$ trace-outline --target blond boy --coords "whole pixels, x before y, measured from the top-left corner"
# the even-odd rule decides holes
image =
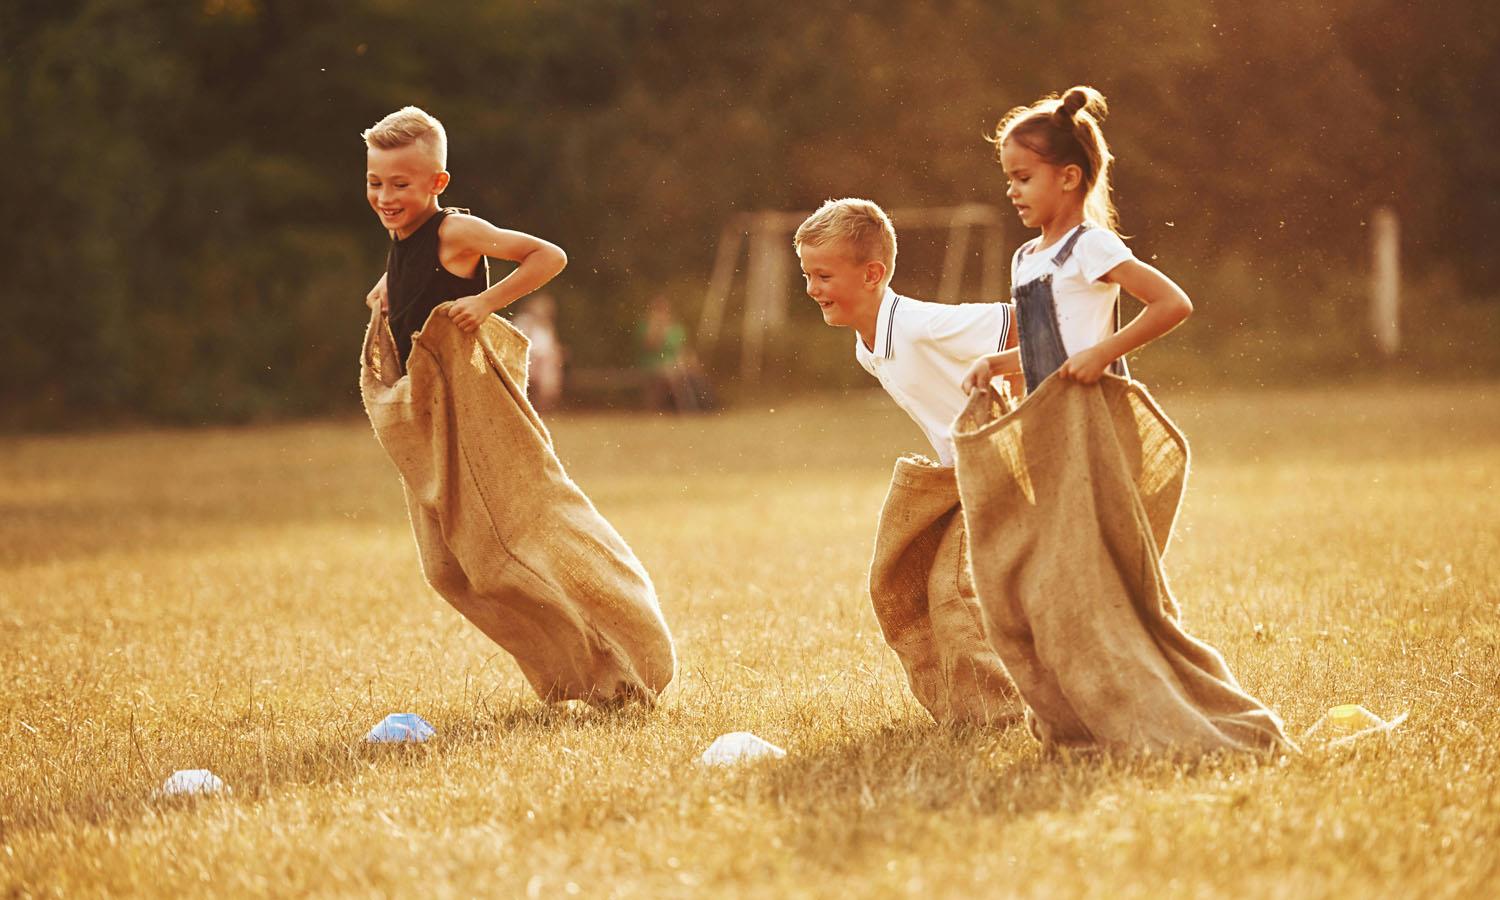
[[[417,107],[408,106],[383,118],[363,133],[367,151],[367,200],[392,238],[386,270],[367,297],[367,304],[386,310],[403,365],[412,350],[412,335],[421,329],[436,305],[454,300],[446,314],[465,332],[474,332],[484,318],[546,284],[564,268],[568,259],[559,247],[534,236],[497,227],[462,210],[442,208],[438,200],[449,184],[446,131],[437,119]],[[487,257],[516,262],[518,268],[493,285],[488,284]]]
[[[631,549],[568,476],[534,408],[527,402],[528,342],[517,328],[490,315],[548,281],[564,267],[567,257],[553,244],[439,205],[439,198],[449,182],[443,126],[420,109],[406,107],[366,130],[368,200],[393,239],[385,275],[367,297],[371,310],[361,362],[361,395],[376,437],[399,473],[424,576],[431,587],[516,660],[539,697],[549,701],[582,700],[610,708],[631,700],[653,702],[675,674],[675,651],[650,579]],[[519,263],[509,277],[489,286],[485,259],[491,256]]]
[[[1018,718],[1021,709],[1010,679],[990,646],[968,574],[967,545],[953,468],[952,423],[966,402],[961,381],[976,359],[1015,346],[1012,307],[1004,303],[941,304],[906,298],[890,288],[896,257],[896,236],[888,215],[874,202],[853,198],[828,201],[800,225],[794,238],[809,296],[817,303],[827,324],[856,331],[855,358],[924,432],[939,462],[911,457],[900,459],[881,515],[869,582],[871,597],[886,640],[901,659],[914,694],[937,720],[1004,725]]]

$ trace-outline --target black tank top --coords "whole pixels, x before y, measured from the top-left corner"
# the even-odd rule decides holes
[[[448,214],[467,210],[441,208],[407,238],[393,240],[387,259],[387,290],[389,302],[389,323],[404,367],[412,349],[412,335],[421,329],[433,309],[443,302],[480,293],[489,286],[488,260],[482,256],[471,277],[461,278],[442,267],[439,254],[439,227]]]

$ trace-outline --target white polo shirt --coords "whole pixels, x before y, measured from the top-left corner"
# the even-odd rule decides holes
[[[955,465],[950,426],[966,403],[961,380],[978,357],[1002,350],[1012,327],[1013,305],[1006,303],[982,303],[948,304],[920,301],[899,295],[887,288],[877,318],[873,349],[867,348],[856,332],[856,359],[923,430],[943,466]]]

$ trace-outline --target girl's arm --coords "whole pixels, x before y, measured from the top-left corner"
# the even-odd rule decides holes
[[[1174,282],[1155,268],[1138,260],[1128,260],[1106,273],[1102,280],[1116,284],[1145,304],[1145,308],[1124,327],[1097,344],[1070,357],[1059,370],[1061,377],[1087,384],[1096,382],[1112,362],[1174,329],[1191,314],[1193,307],[1188,295]]]
[[[505,307],[544,285],[562,271],[568,261],[564,251],[552,243],[525,233],[502,229],[474,216],[450,214],[441,225],[440,236],[444,264],[460,270],[470,270],[484,256],[516,262],[518,268],[480,294],[456,300],[449,310],[449,317],[465,332],[476,330],[485,317]]]

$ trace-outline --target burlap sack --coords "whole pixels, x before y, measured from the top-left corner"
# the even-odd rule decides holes
[[[675,675],[674,649],[651,582],[632,551],[564,471],[552,448],[550,435],[526,398],[527,340],[510,323],[488,316],[476,335],[465,335],[449,318],[444,303],[433,312],[415,341],[404,378],[386,317],[376,312],[367,330],[361,368],[361,393],[377,438],[400,473],[424,573],[432,587],[516,660],[533,688],[546,701],[581,699],[597,704],[653,700]]]
[[[869,589],[876,616],[886,640],[901,661],[915,696],[937,721],[1001,726],[1019,720],[1022,708],[1012,683],[987,639],[969,573],[967,541],[953,469],[937,465],[919,456],[899,458],[881,514],[869,577]]]
[[[1053,375],[1008,415],[994,392],[976,392],[954,425],[958,484],[970,536],[973,573],[990,638],[1029,708],[1033,731],[1046,744],[1194,753],[1223,748],[1242,750],[1295,749],[1277,716],[1241,689],[1219,652],[1183,631],[1161,565],[1183,493],[1189,459],[1187,442],[1140,384],[1108,375],[1096,385],[1084,386]]]

